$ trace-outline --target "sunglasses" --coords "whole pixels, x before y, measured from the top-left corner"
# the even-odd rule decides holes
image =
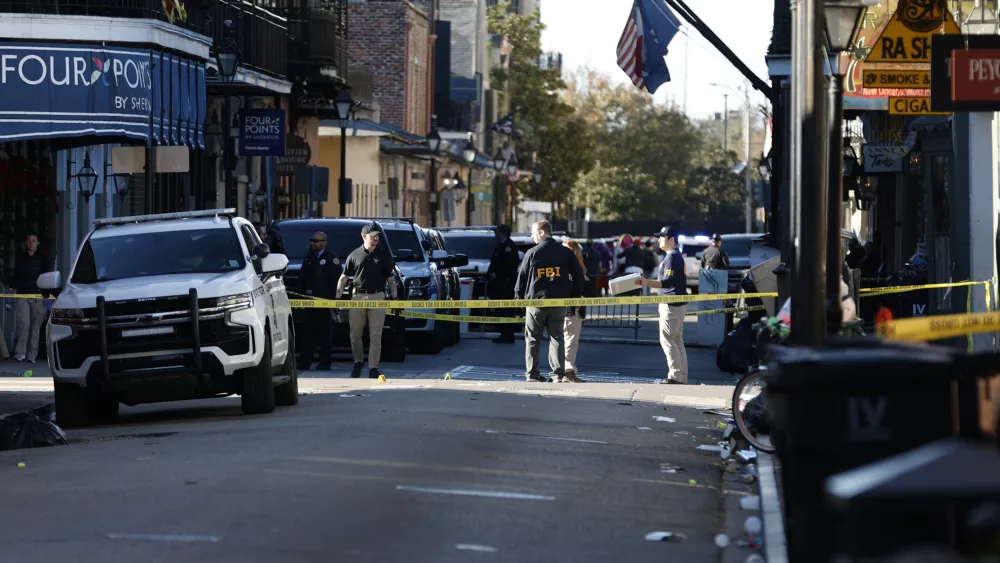
[[[310,241],[311,243],[326,242],[326,239],[318,239],[312,238],[314,239],[310,239]]]

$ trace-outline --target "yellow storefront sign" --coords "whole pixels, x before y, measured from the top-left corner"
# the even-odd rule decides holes
[[[864,69],[863,74],[863,86],[866,88],[895,88],[918,89],[930,89],[930,70],[909,70],[887,69]]]
[[[931,36],[935,34],[960,34],[960,30],[947,6],[946,0],[899,0],[896,11],[877,40],[873,44],[864,62],[903,63],[930,63]]]
[[[932,112],[930,108],[930,97],[889,97],[889,113],[892,115],[951,115],[947,112]]]

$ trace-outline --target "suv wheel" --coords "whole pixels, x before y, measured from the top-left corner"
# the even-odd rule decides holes
[[[88,389],[69,383],[54,381],[54,388],[57,425],[68,428],[85,426],[92,423],[111,423],[117,418],[119,411],[119,404],[116,400],[109,398],[92,396]]]
[[[274,391],[275,399],[276,406],[290,406],[295,405],[299,402],[299,397],[297,377],[297,367],[295,355],[295,341],[294,328],[289,320],[289,329],[288,350],[281,375],[290,376],[290,381],[277,386]]]
[[[271,367],[272,356],[271,352],[270,333],[265,331],[265,340],[262,358],[258,366],[246,369],[243,373],[243,388],[241,398],[242,411],[246,414],[265,414],[275,411],[275,386],[272,378]]]

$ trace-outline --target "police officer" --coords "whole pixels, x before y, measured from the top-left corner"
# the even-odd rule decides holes
[[[687,357],[683,339],[683,330],[687,307],[686,303],[659,303],[659,320],[660,342],[665,354],[668,366],[668,376],[665,383],[680,384],[687,384],[688,366]],[[677,229],[665,227],[656,234],[660,247],[667,252],[655,271],[655,279],[651,280],[640,278],[636,280],[636,285],[657,289],[659,295],[674,295],[679,296],[687,294],[684,255],[678,250]]]
[[[382,300],[386,298],[386,287],[388,282],[390,297],[395,300],[398,291],[393,274],[393,258],[384,245],[378,243],[383,233],[379,226],[373,222],[364,226],[361,232],[363,244],[347,257],[343,274],[338,282],[338,292],[342,293],[350,278],[353,277],[353,293],[352,300]],[[377,378],[382,375],[379,369],[382,344],[382,333],[386,315],[386,309],[351,309],[349,313],[351,347],[354,360],[351,378],[359,378],[363,368],[364,353],[363,348],[363,332],[367,322],[369,330],[369,378]]]
[[[728,255],[722,248],[722,237],[718,233],[712,234],[712,244],[702,252],[701,267],[704,269],[726,270],[729,268],[730,260]]]
[[[310,251],[301,268],[302,287],[306,295],[321,299],[336,299],[343,292],[338,292],[338,281],[343,272],[339,258],[327,250],[327,234],[318,230],[310,237]],[[326,308],[310,308],[302,311],[306,321],[299,339],[300,347],[299,370],[309,370],[318,341],[320,349],[317,370],[330,370],[332,349],[330,326],[335,310]]]
[[[514,299],[514,287],[517,280],[519,266],[520,262],[518,250],[510,238],[511,230],[509,226],[501,224],[496,227],[495,232],[497,246],[493,253],[488,270],[488,298],[493,299]],[[493,343],[514,343],[514,325],[510,323],[500,323],[500,337],[493,339]],[[506,317],[512,317],[517,310],[510,308],[502,308],[497,310],[497,316]]]
[[[550,222],[541,221],[532,225],[532,238],[537,245],[526,252],[518,273],[515,291],[517,299],[556,299],[582,296],[584,288],[584,276],[581,265],[572,251],[551,238],[552,232]],[[525,337],[526,381],[548,382],[553,380],[539,374],[539,349],[543,334],[547,329],[550,339],[548,360],[552,379],[564,380],[565,366],[564,322],[567,315],[567,307],[528,307],[526,311]]]

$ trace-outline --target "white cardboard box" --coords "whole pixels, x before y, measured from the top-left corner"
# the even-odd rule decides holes
[[[609,281],[609,288],[613,296],[614,295],[618,295],[639,289],[640,287],[636,285],[634,280],[639,279],[642,275],[635,273],[618,277]]]

